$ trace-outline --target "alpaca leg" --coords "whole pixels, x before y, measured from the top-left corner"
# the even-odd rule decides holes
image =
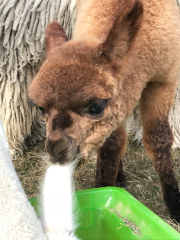
[[[177,180],[176,180],[171,159],[171,149],[173,141],[173,135],[169,125],[168,119],[168,115],[170,108],[173,103],[174,97],[175,87],[169,84],[153,83],[149,83],[143,93],[140,103],[143,125],[143,143],[146,150],[153,163],[155,169],[160,179],[164,200],[170,212],[172,218],[177,219],[175,220],[180,221],[180,195]]]
[[[115,186],[117,182],[117,186],[123,185],[125,178],[124,173],[123,175],[122,163],[121,159],[124,154],[126,150],[127,144],[127,139],[125,131],[124,126],[120,126],[119,128],[114,131],[99,150],[97,159],[97,163],[96,178],[97,187],[108,186]]]

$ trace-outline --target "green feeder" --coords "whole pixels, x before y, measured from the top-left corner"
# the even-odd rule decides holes
[[[78,191],[77,190],[76,194],[78,205],[77,209],[78,213],[78,219],[79,225],[76,231],[76,236],[83,240],[180,240],[180,234],[169,225],[160,218],[141,203],[125,190],[120,188],[112,187],[106,187],[104,188],[91,189]],[[37,205],[38,207],[38,199],[33,197],[30,201],[39,216]]]

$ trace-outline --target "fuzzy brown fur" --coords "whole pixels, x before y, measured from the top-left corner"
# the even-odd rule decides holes
[[[125,177],[123,173],[122,164],[122,163],[121,159],[124,154],[126,150],[127,144],[127,139],[125,131],[124,126],[120,126],[116,131],[114,131],[99,150],[97,160],[97,172],[96,177],[97,187],[110,186],[116,186],[114,185],[122,186],[124,183]]]
[[[170,156],[171,146],[173,141],[172,134],[167,121],[167,117],[173,101],[180,70],[180,18],[179,9],[175,0],[140,0],[128,0],[124,1],[116,0],[89,0],[85,1],[79,0],[77,4],[77,18],[72,40],[67,42],[67,37],[59,24],[55,22],[48,26],[46,38],[46,45],[47,57],[31,86],[30,95],[36,105],[42,108],[46,115],[47,133],[46,147],[51,161],[64,163],[72,160],[78,150],[86,157],[93,152],[98,152],[97,178],[97,185],[115,185],[116,181],[120,184],[124,179],[121,160],[126,148],[126,137],[122,126],[123,122],[133,110],[139,101],[140,102],[144,134],[144,146],[153,163],[161,181],[165,201],[173,217],[180,221],[180,199],[178,187],[174,174]],[[176,215],[174,205],[178,210]]]

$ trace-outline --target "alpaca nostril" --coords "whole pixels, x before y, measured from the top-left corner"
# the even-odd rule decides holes
[[[62,138],[58,140],[53,148],[54,157],[60,156],[59,155],[67,150],[69,146],[69,142],[66,138]]]
[[[61,155],[61,153],[66,152],[69,147],[69,143],[68,139],[64,138],[60,138],[58,141],[54,142],[55,141],[50,141],[48,138],[46,141],[46,150],[51,157],[55,158]]]

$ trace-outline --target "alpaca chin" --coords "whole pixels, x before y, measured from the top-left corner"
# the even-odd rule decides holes
[[[75,203],[73,191],[72,177],[74,166],[71,162],[70,164],[61,166],[60,164],[50,166],[47,171],[44,182],[42,193],[42,217],[43,215],[42,223],[45,231],[49,239],[65,239],[63,240],[78,239],[74,235],[74,231],[76,226],[75,223],[75,217],[73,214],[73,210]]]

